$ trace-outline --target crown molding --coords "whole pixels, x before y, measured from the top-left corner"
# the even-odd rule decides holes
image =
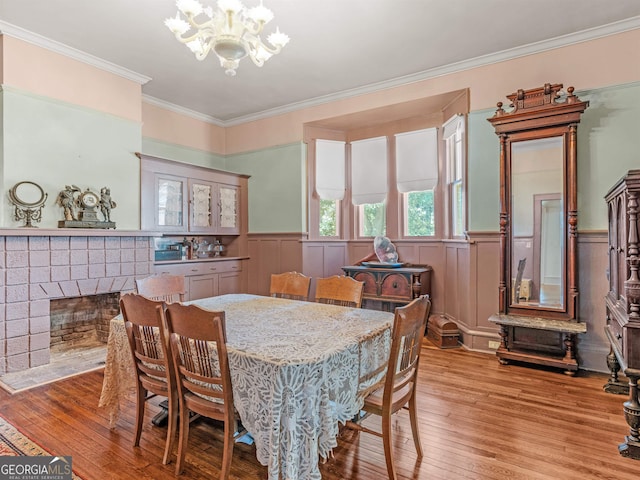
[[[624,20],[502,51],[396,78],[364,86],[277,107],[252,114],[224,120],[185,108],[147,95],[142,96],[144,102],[208,123],[222,127],[229,127],[328,103],[430,79],[538,53],[621,33],[640,28],[640,15]],[[0,20],[0,32],[70,57],[144,85],[152,78],[137,73],[83,52],[46,38]]]
[[[142,85],[146,84],[151,78],[102,59],[47,38],[14,25],[0,20],[0,35],[7,35],[79,61],[130,80]]]
[[[408,75],[336,93],[278,107],[253,114],[239,117],[223,122],[224,126],[233,126],[327,103],[422,81],[513,59],[613,35],[640,28],[640,15],[624,20],[561,36],[490,54],[485,55]]]
[[[212,124],[216,126],[223,127],[229,126],[226,123],[220,120],[215,117],[200,113],[172,103],[144,94],[142,96],[143,102],[171,111],[178,114],[184,115],[203,122]]]

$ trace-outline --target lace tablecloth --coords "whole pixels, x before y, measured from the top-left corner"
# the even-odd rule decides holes
[[[244,426],[255,439],[257,460],[268,466],[269,480],[294,480],[321,479],[318,464],[319,458],[326,458],[337,444],[338,423],[353,417],[362,408],[362,400],[356,393],[366,387],[360,380],[388,360],[393,313],[241,294],[207,298],[191,302],[209,310],[225,310],[229,360],[235,405]],[[122,318],[118,316],[111,321],[102,394],[99,405],[109,410],[112,427],[118,421],[120,397],[136,393],[133,366]],[[366,383],[374,383],[378,378],[368,378]]]

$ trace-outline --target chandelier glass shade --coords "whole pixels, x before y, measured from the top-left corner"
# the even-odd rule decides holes
[[[185,44],[195,55],[198,60],[204,60],[212,49],[218,57],[227,75],[234,76],[242,58],[249,56],[256,66],[260,67],[272,56],[278,53],[289,41],[289,37],[277,29],[267,37],[268,45],[263,42],[260,36],[265,25],[273,19],[273,13],[261,3],[255,7],[247,8],[238,0],[218,0],[215,8],[205,7],[197,0],[177,0],[176,4],[178,9],[176,16],[165,20],[165,24],[175,35],[177,40]]]

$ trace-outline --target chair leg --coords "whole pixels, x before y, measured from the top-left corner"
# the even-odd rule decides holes
[[[392,446],[391,417],[390,413],[382,414],[382,436],[383,440],[385,457],[387,468],[389,480],[397,480],[394,465],[392,451]]]
[[[183,470],[183,466],[188,442],[190,419],[189,421],[190,412],[184,403],[181,403],[180,407],[180,418],[179,439],[176,466],[176,475],[180,475]]]
[[[171,459],[170,457],[172,453],[177,428],[178,410],[178,404],[177,393],[174,391],[170,392],[168,399],[168,414],[167,435],[164,455],[163,460],[164,465],[169,464]]]
[[[146,399],[146,391],[141,384],[137,385],[136,411],[135,428],[134,441],[133,446],[135,447],[139,446],[141,435]]]
[[[220,480],[227,480],[229,476],[231,467],[234,444],[235,422],[226,420],[224,424],[224,440],[223,455],[220,476]]]
[[[418,425],[417,410],[415,391],[414,394],[411,398],[409,402],[409,412],[412,431],[415,446],[417,453],[417,458],[420,459],[423,457],[423,453],[419,431]]]

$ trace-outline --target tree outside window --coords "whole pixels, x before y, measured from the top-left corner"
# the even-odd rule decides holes
[[[405,227],[405,236],[433,236],[435,232],[434,190],[431,190],[416,192],[410,192],[403,195]]]
[[[338,201],[334,200],[328,200],[320,199],[319,232],[320,236],[329,237],[334,237],[338,236],[338,231],[337,227],[338,223]]]
[[[386,202],[371,204],[364,204],[359,206],[360,230],[360,237],[374,237],[379,235],[386,236]]]

